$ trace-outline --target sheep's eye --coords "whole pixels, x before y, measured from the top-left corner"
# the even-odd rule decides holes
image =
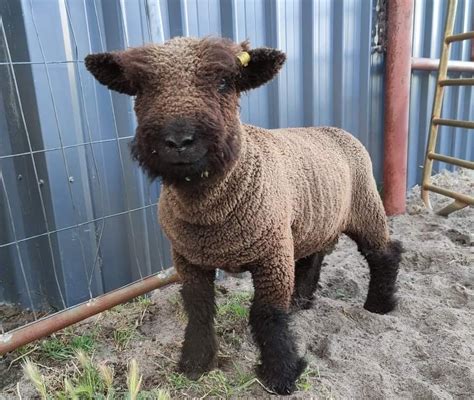
[[[226,91],[229,87],[228,81],[224,78],[220,80],[218,87],[218,92],[222,93]]]

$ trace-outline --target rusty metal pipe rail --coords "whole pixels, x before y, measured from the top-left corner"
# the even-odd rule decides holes
[[[27,344],[51,334],[120,304],[159,288],[175,283],[179,281],[179,277],[176,273],[168,274],[160,273],[144,279],[90,300],[86,302],[59,312],[52,315],[0,335],[0,356],[19,347]]]

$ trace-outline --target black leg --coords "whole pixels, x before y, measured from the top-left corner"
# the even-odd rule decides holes
[[[290,330],[289,324],[290,320],[289,311],[294,282],[294,268],[293,251],[288,253],[273,260],[266,260],[266,264],[256,267],[251,271],[255,290],[254,299],[250,310],[249,321],[254,339],[260,350],[261,362],[257,369],[257,374],[268,388],[277,393],[284,395],[292,393],[295,389],[296,380],[306,367],[306,361],[298,355],[294,336]]]
[[[320,272],[325,253],[320,253],[315,253],[302,259],[296,261],[295,270],[295,286],[292,301],[292,309],[309,309],[313,305],[314,293],[316,291],[320,275]]]
[[[306,361],[302,358],[298,356],[294,338],[289,329],[289,318],[288,313],[275,307],[254,302],[250,311],[250,323],[254,339],[259,347],[261,352],[261,363],[257,368],[257,373],[270,390],[283,395],[292,393],[295,389],[296,380],[306,367]]]
[[[360,251],[365,257],[368,263],[370,270],[370,280],[368,294],[364,308],[372,312],[382,314],[390,312],[396,307],[397,301],[395,294],[396,290],[396,282],[401,255],[403,251],[401,243],[397,241],[390,241],[386,248],[374,250],[359,246]]]
[[[188,316],[188,324],[185,331],[185,337],[181,357],[179,364],[179,370],[187,375],[190,379],[197,379],[205,372],[211,370],[217,366],[217,352],[218,346],[214,327],[215,307],[215,298],[214,285],[215,271],[211,271],[193,270],[191,276],[184,275],[182,288],[181,292],[186,312]]]

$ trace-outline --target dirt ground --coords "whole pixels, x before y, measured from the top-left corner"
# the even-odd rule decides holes
[[[352,242],[345,237],[341,239],[335,251],[325,259],[319,288],[313,308],[293,314],[293,329],[297,335],[300,349],[309,361],[309,367],[298,384],[299,390],[292,396],[297,398],[346,399],[474,399],[474,208],[467,208],[444,218],[424,209],[419,198],[419,187],[409,193],[407,214],[390,219],[392,236],[402,241],[405,249],[399,277],[399,305],[395,311],[384,316],[369,313],[362,308],[368,285],[368,268]],[[20,364],[26,354],[38,363],[50,386],[59,385],[61,378],[72,371],[74,362],[68,354],[58,359],[57,354],[48,350],[47,341],[59,340],[65,349],[75,336],[92,335],[91,348],[85,346],[95,360],[105,362],[113,368],[119,387],[125,387],[125,373],[128,360],[136,357],[143,375],[142,387],[147,390],[159,387],[167,390],[172,398],[195,397],[271,397],[253,375],[253,368],[258,359],[246,320],[252,290],[249,276],[242,279],[229,278],[219,283],[217,328],[220,340],[219,370],[195,383],[188,381],[175,372],[185,321],[177,285],[154,292],[150,301],[117,307],[40,343],[8,355],[0,361],[0,398],[17,398],[18,390],[24,399],[35,397],[32,386],[22,373]],[[474,174],[469,172],[445,173],[435,176],[434,181],[441,186],[470,194],[474,194]],[[451,200],[432,194],[434,208],[439,209]]]

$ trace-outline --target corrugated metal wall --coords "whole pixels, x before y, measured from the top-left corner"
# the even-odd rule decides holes
[[[416,71],[412,75],[410,105],[410,129],[409,152],[408,187],[421,183],[422,171],[435,90],[437,72],[431,72]],[[413,46],[413,57],[440,58],[447,8],[447,1],[415,1],[415,8]],[[441,127],[438,142],[437,152],[469,160],[474,160],[474,136],[472,130],[448,127]],[[474,121],[474,90],[468,86],[462,87],[450,87],[446,89],[442,113],[444,118],[449,118]],[[454,32],[458,33],[474,30],[474,0],[458,0],[458,4]],[[469,61],[471,56],[471,41],[456,42],[451,48],[451,59]],[[443,169],[452,169],[451,165],[439,162],[434,162],[434,173]],[[453,77],[469,77],[473,74],[449,73]]]
[[[361,139],[370,151],[377,180],[381,179],[383,134],[383,55],[380,51],[381,38],[376,28],[384,0],[297,1],[233,0],[144,0],[136,1],[94,0],[0,0],[0,205],[0,301],[18,302],[32,308],[48,307],[63,308],[125,284],[169,265],[169,247],[156,221],[155,204],[160,191],[157,184],[149,184],[130,159],[128,149],[135,125],[131,101],[128,97],[110,92],[95,82],[85,69],[81,60],[90,52],[119,49],[148,42],[160,42],[177,35],[218,35],[240,40],[249,39],[254,47],[264,45],[283,49],[289,58],[278,79],[242,98],[242,120],[269,128],[290,126],[331,125],[343,127]],[[414,81],[410,147],[410,184],[414,184],[427,127],[421,125],[429,116],[433,79],[415,74]],[[443,18],[442,1],[430,5],[417,2],[414,51],[437,55]],[[472,112],[472,93],[464,90],[452,98],[450,105]],[[466,150],[466,143],[457,135],[443,147]],[[472,1],[461,1],[464,12],[472,12]],[[431,18],[427,25],[424,12]]]

